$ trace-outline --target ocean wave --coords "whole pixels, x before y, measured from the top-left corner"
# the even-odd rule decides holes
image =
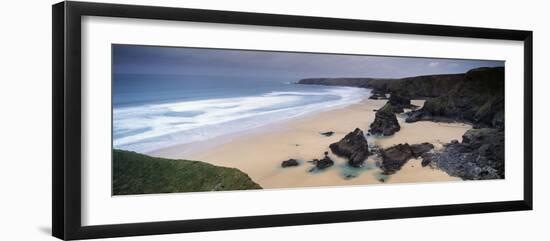
[[[332,87],[306,91],[275,91],[259,95],[239,97],[211,99],[158,104],[150,104],[131,107],[122,107],[113,109],[113,146],[117,148],[142,152],[147,152],[175,145],[206,140],[224,135],[236,133],[268,124],[311,113],[326,110],[359,102],[368,95],[369,90],[349,87]]]

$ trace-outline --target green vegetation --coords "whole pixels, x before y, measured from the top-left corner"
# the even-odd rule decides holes
[[[248,175],[238,169],[215,166],[204,162],[184,160],[176,160],[153,157],[133,152],[121,150],[113,150],[112,173],[112,195],[140,194],[211,191],[236,190],[261,189],[259,185],[252,181]]]

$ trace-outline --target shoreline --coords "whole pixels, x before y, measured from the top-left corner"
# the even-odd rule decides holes
[[[456,181],[462,179],[449,176],[446,172],[428,167],[422,167],[418,159],[410,159],[401,170],[389,176],[384,176],[375,164],[377,157],[373,155],[368,157],[364,168],[351,168],[346,165],[347,160],[333,155],[327,147],[332,143],[339,141],[343,136],[357,128],[361,129],[366,133],[375,116],[375,109],[381,108],[388,100],[373,100],[366,98],[358,103],[335,109],[305,115],[253,129],[243,133],[233,134],[214,140],[174,146],[147,153],[159,157],[196,160],[220,166],[236,168],[248,174],[253,180],[264,188],[283,188],[372,184],[447,181]],[[367,137],[368,142],[383,148],[402,143],[415,144],[425,142],[432,143],[438,148],[454,139],[458,140],[472,125],[456,123],[441,123],[425,121],[410,123],[405,123],[404,117],[397,115],[401,130],[389,137]],[[317,173],[307,172],[313,166],[306,161],[322,157],[325,151],[330,152],[329,157],[335,162],[334,166]],[[298,167],[281,168],[281,162],[292,158],[302,162]],[[413,104],[422,106],[425,100],[412,100]],[[334,131],[332,136],[326,137],[319,133]],[[429,135],[424,134],[429,131]]]

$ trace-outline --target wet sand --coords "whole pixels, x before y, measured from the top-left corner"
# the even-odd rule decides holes
[[[334,166],[317,173],[307,172],[313,165],[306,162],[315,158],[322,158],[325,151],[330,152],[329,145],[340,140],[348,133],[359,127],[366,133],[375,116],[375,110],[381,108],[387,100],[364,100],[360,103],[342,108],[296,118],[279,123],[267,125],[244,133],[219,138],[215,141],[208,141],[171,147],[146,154],[162,157],[197,160],[210,163],[216,165],[237,168],[248,174],[252,179],[264,188],[287,188],[321,186],[359,185],[364,184],[397,183],[445,181],[458,181],[462,179],[450,176],[444,172],[430,167],[422,167],[419,159],[409,160],[401,170],[394,174],[389,176],[382,175],[380,169],[375,165],[376,157],[372,155],[367,159],[365,167],[359,169],[348,167],[345,159],[329,154],[335,162]],[[438,148],[454,139],[461,140],[461,136],[472,127],[465,124],[425,122],[405,123],[403,115],[398,117],[402,129],[391,137],[368,137],[368,142],[386,148],[396,144],[403,143],[415,144],[425,142],[430,142]],[[302,163],[298,167],[281,168],[281,162],[291,158],[298,160]],[[319,133],[333,131],[334,135],[327,137]],[[412,103],[422,107],[423,101],[417,100]]]

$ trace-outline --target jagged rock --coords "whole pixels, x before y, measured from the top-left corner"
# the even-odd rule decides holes
[[[422,156],[426,164],[433,164],[450,175],[459,177],[465,180],[498,179],[504,178],[505,171],[504,168],[504,130],[493,128],[484,128],[482,129],[472,129],[467,131],[464,135],[461,143],[454,142],[446,145],[443,151],[436,153],[427,153]]]
[[[298,166],[299,164],[300,163],[296,160],[294,159],[290,159],[285,161],[284,160],[281,164],[281,167],[285,168],[287,167]]]
[[[401,129],[397,119],[392,106],[390,103],[386,103],[383,107],[376,112],[374,122],[370,126],[369,133],[375,135],[390,136]]]
[[[417,158],[430,151],[434,148],[434,145],[430,143],[424,142],[425,143],[409,145],[412,151],[414,157]]]
[[[309,172],[313,172],[325,169],[330,167],[334,165],[334,161],[328,157],[328,152],[325,152],[324,155],[325,155],[323,159],[319,160],[320,159],[315,159],[311,161],[307,161],[315,165],[314,167],[309,170]]]
[[[401,169],[402,166],[410,159],[414,157],[414,155],[410,145],[406,143],[404,144],[400,144],[393,146],[381,151],[382,162],[380,167],[384,172],[384,174],[392,174]]]
[[[368,146],[367,140],[365,139],[363,131],[357,128],[352,132],[348,133],[343,139],[338,142],[332,143],[329,147],[334,154],[348,159],[348,165],[355,167],[361,167],[366,159],[369,155]]]
[[[322,135],[329,137],[333,135],[335,133],[332,131],[327,131],[329,132],[325,132],[319,133]]]

